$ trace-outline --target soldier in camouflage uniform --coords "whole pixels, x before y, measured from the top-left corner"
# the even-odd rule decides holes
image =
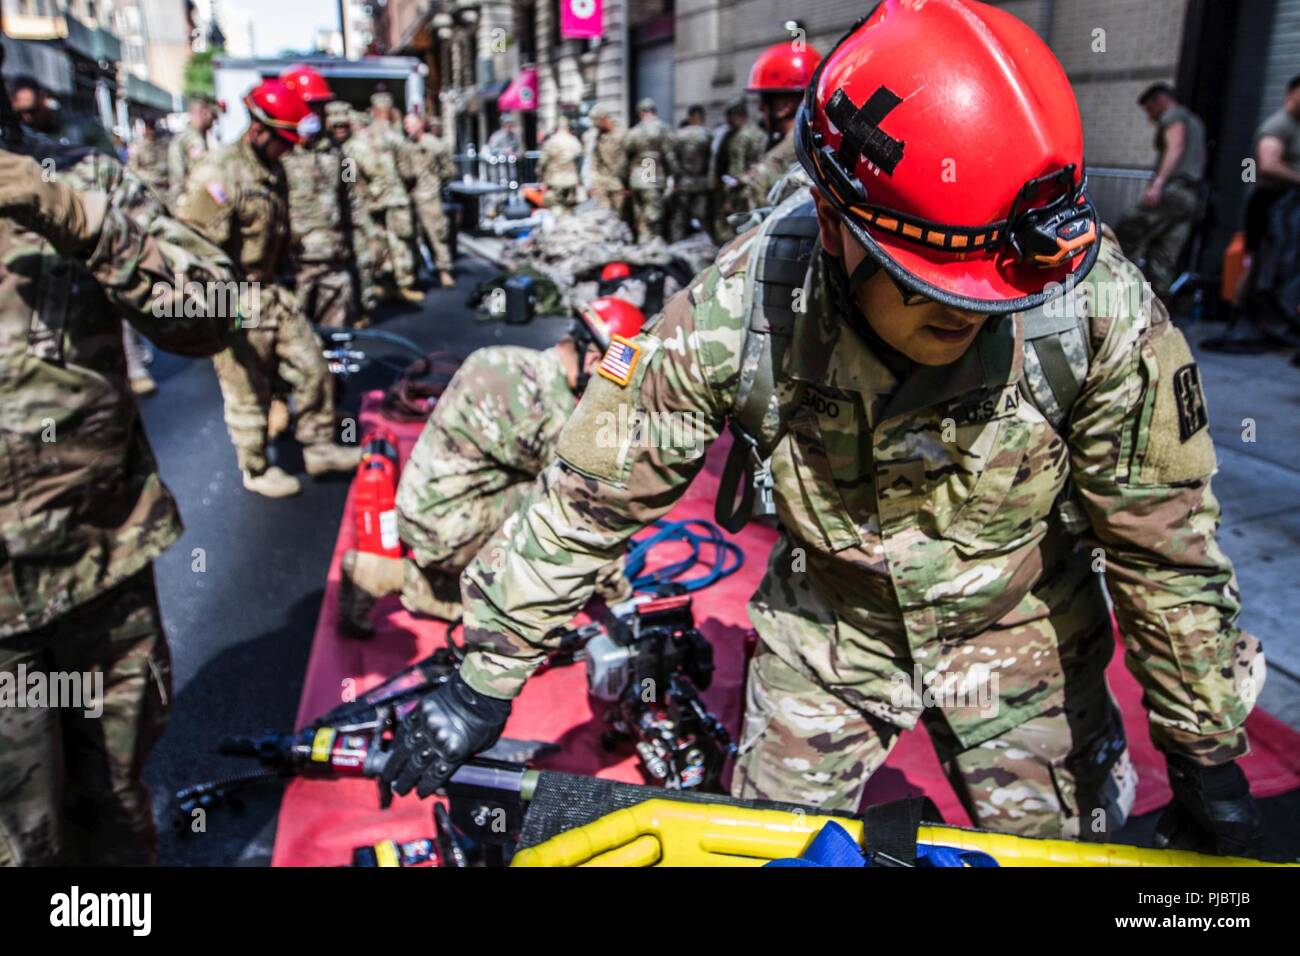
[[[675,160],[673,152],[674,133],[671,128],[658,117],[656,105],[652,99],[646,98],[637,103],[640,120],[626,135],[624,146],[626,151],[632,222],[638,241],[645,242],[653,238],[662,238],[665,226],[666,196],[669,178],[675,174]]]
[[[675,170],[672,194],[669,201],[670,213],[668,236],[670,242],[678,241],[693,233],[692,220],[698,221],[706,230],[709,223],[709,170],[712,136],[705,124],[705,109],[696,104],[688,110],[687,123],[676,131],[672,149]]]
[[[729,221],[730,216],[750,211],[748,195],[739,178],[744,173],[759,162],[766,148],[766,137],[757,126],[749,122],[747,107],[743,96],[729,102],[726,113],[727,123],[714,139],[711,176],[716,204],[713,219],[713,236],[717,242],[724,243],[735,237],[736,229]]]
[[[155,836],[149,796],[140,774],[148,754],[164,727],[170,700],[170,659],[155,592],[152,561],[182,533],[176,504],[160,478],[128,383],[120,329],[125,318],[167,350],[198,357],[223,349],[234,332],[236,316],[183,295],[188,282],[205,289],[233,286],[237,278],[226,255],[171,218],[150,189],[108,157],[72,158],[41,137],[27,137],[22,148],[38,159],[55,158],[59,174],[47,179],[34,159],[0,150],[0,408],[0,453],[7,470],[0,503],[0,865],[83,864],[146,864],[155,861]],[[90,679],[90,699],[16,707],[15,684],[43,674],[52,688],[58,675],[91,675],[102,679],[102,696]]]
[[[807,81],[819,58],[817,52],[811,48],[795,49],[792,42],[783,42],[770,47],[762,53],[752,68],[747,88],[749,92],[758,94],[767,140],[765,151],[758,161],[738,174],[739,188],[743,191],[746,208],[753,210],[770,205],[769,194],[796,162],[793,135],[796,113]]]
[[[356,180],[343,175],[343,153],[324,132],[325,109],[331,95],[324,78],[310,68],[294,67],[282,76],[287,85],[307,94],[304,98],[321,123],[322,129],[284,156],[282,162],[287,182],[293,258],[297,264],[296,284],[300,311],[311,321],[323,326],[341,328],[352,324],[357,296],[353,281],[353,258],[351,238],[351,212],[364,206]]]
[[[403,469],[396,500],[398,534],[411,555],[403,560],[350,549],[343,558],[339,605],[340,619],[351,634],[364,637],[372,629],[365,616],[377,598],[397,592],[407,610],[451,620],[461,617],[459,574],[498,528],[532,497],[535,479],[553,459],[556,441],[602,355],[593,336],[581,325],[574,334],[546,351],[512,346],[493,346],[476,351],[464,362],[440,398]],[[584,312],[589,323],[601,323],[601,340],[608,341],[610,330],[631,337],[644,323],[639,310],[624,303],[598,298]],[[632,596],[617,560],[598,574],[597,591],[612,603]]]
[[[625,215],[628,169],[624,141],[627,133],[619,127],[611,109],[603,104],[595,104],[588,113],[592,125],[583,138],[588,157],[588,193],[597,203],[612,210],[621,217]]]
[[[342,157],[342,174],[348,186],[347,193],[349,201],[348,217],[350,227],[349,240],[355,265],[355,277],[363,316],[357,325],[368,324],[368,314],[378,307],[381,291],[377,275],[379,250],[387,245],[384,238],[372,219],[369,210],[369,193],[358,165],[353,157],[349,155],[346,145],[353,136],[354,111],[346,101],[333,101],[327,104],[325,116],[330,138]]]
[[[343,145],[345,156],[353,160],[368,192],[371,219],[384,244],[381,273],[387,283],[391,283],[390,294],[410,304],[420,304],[424,297],[416,288],[416,263],[413,247],[415,230],[410,198],[406,183],[415,177],[404,137],[393,124],[394,108],[391,93],[376,93],[371,97],[372,109],[370,123],[361,132],[357,132]]]
[[[737,420],[773,455],[772,474],[782,534],[749,611],[762,643],[752,663],[733,794],[854,810],[865,783],[904,730],[923,720],[975,824],[1027,835],[1106,839],[1123,825],[1135,788],[1120,718],[1102,675],[1114,648],[1102,574],[1128,648],[1127,664],[1142,686],[1153,741],[1166,753],[1174,799],[1161,821],[1158,842],[1232,854],[1258,850],[1259,817],[1236,759],[1249,751],[1244,724],[1264,677],[1259,642],[1236,626],[1240,608],[1232,567],[1214,539],[1220,510],[1209,486],[1215,459],[1194,362],[1183,338],[1110,236],[1098,240],[1096,215],[1082,187],[1082,131],[1066,76],[1033,31],[998,8],[932,0],[924,5],[885,4],[842,41],[810,83],[801,159],[817,186],[815,212],[806,192],[789,200],[761,230],[738,239],[638,337],[616,376],[596,378],[562,434],[541,495],[506,523],[462,575],[466,656],[455,679],[432,693],[404,720],[382,778],[398,793],[436,788],[466,758],[498,738],[515,695],[590,593],[595,571],[622,552],[630,536],[671,509],[704,462],[698,444],[664,435],[673,415],[702,415],[705,444]],[[933,187],[944,156],[971,167],[1013,142],[959,200]],[[863,104],[884,86],[871,137],[841,116],[854,140],[826,117],[826,103]],[[822,173],[833,160],[837,184],[866,181],[882,225],[869,229],[852,193],[836,195]],[[989,244],[989,227],[943,226],[952,202],[965,199],[970,220],[1012,230],[1017,245]],[[1018,194],[1045,169],[1058,169],[1054,187],[1006,223]],[[1049,408],[1067,379],[1047,372],[1044,355],[1081,374],[1067,409]],[[964,113],[938,107],[952,82],[980,91]],[[640,413],[647,428],[608,440],[606,423]],[[952,57],[926,59],[938,31]],[[750,298],[760,254],[765,296]],[[931,235],[902,232],[914,219],[926,221]],[[1069,299],[1051,298],[1067,280],[1075,286]]]
[[[130,147],[127,167],[162,199],[166,201],[169,194],[167,147],[166,141],[161,139],[158,128],[152,123],[145,123],[142,128],[141,137]]]
[[[225,404],[225,419],[246,489],[272,498],[298,494],[299,481],[268,461],[267,414],[276,377],[288,384],[296,410],[296,437],[303,445],[304,465],[311,476],[353,469],[359,460],[359,449],[334,445],[333,384],[317,337],[292,294],[277,282],[289,241],[288,189],[280,159],[314,130],[318,122],[303,100],[280,80],[268,80],[256,87],[243,99],[252,119],[243,137],[205,157],[192,171],[176,207],[176,216],[226,251],[241,271],[246,286],[241,297],[247,316],[241,334],[214,361]]]
[[[545,189],[545,207],[561,215],[571,211],[579,202],[579,166],[584,152],[582,144],[570,131],[568,119],[560,116],[555,130],[543,144],[538,165],[538,174]]]
[[[188,96],[188,127],[173,138],[168,148],[168,179],[171,191],[170,198],[173,202],[178,199],[191,170],[208,152],[208,133],[216,122],[217,108],[214,99],[206,94],[199,93]]]
[[[453,265],[448,241],[448,226],[441,195],[444,184],[454,179],[456,174],[453,150],[450,142],[435,134],[422,118],[412,112],[404,120],[414,175],[411,195],[420,225],[429,245],[442,287],[451,289],[456,284],[451,269]]]

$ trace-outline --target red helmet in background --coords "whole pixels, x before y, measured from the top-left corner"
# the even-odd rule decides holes
[[[631,269],[628,263],[620,261],[610,262],[603,266],[600,276],[600,281],[614,281],[626,278],[631,275]]]
[[[303,64],[295,64],[283,71],[279,78],[290,89],[298,93],[309,105],[316,102],[326,102],[333,99],[333,94],[324,76],[314,69]]]
[[[583,325],[602,350],[608,348],[614,334],[630,340],[638,334],[645,323],[645,316],[639,308],[624,299],[612,296],[597,297],[578,310]]]
[[[1082,125],[1075,97],[1063,69],[1041,39],[1021,21],[998,8],[965,0],[884,0],[821,61],[799,112],[794,142],[801,164],[870,256],[907,289],[954,307],[983,312],[1016,312],[1044,302],[1055,284],[1088,273],[1098,253],[1099,225],[1085,189]]]
[[[790,40],[773,45],[762,52],[751,69],[746,91],[758,93],[773,93],[802,94],[808,85],[821,58],[818,52],[801,40]]]
[[[291,144],[297,145],[319,130],[319,121],[300,95],[277,78],[264,81],[246,94],[243,101],[253,119],[265,125]]]

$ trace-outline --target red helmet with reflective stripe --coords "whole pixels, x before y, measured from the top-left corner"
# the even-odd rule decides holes
[[[303,64],[295,64],[283,71],[279,78],[288,88],[297,92],[309,104],[316,102],[326,102],[334,98],[326,79],[316,70]]]
[[[802,93],[808,85],[821,56],[803,40],[790,40],[773,45],[762,52],[751,69],[747,86],[748,92],[767,93]]]
[[[645,316],[639,308],[624,299],[612,296],[594,298],[583,308],[579,309],[580,318],[592,337],[602,349],[607,348],[614,334],[629,339],[635,337],[639,333],[645,322]]]
[[[297,145],[314,132],[313,125],[319,128],[319,122],[300,95],[278,79],[269,79],[253,88],[244,98],[244,103],[252,117],[292,144]]]
[[[1028,26],[999,8],[966,0],[884,0],[839,42],[818,68],[800,108],[795,135],[796,152],[812,180],[869,254],[905,288],[957,308],[986,312],[1018,311],[1037,305],[1073,275],[1085,276],[1098,254],[1099,224],[1085,188],[1082,126],[1075,97],[1065,73],[1048,48]]]

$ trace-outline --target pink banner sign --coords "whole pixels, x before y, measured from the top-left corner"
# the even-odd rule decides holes
[[[528,68],[521,72],[498,98],[497,106],[500,111],[531,111],[536,109],[538,97],[538,74],[536,68]]]
[[[567,39],[583,39],[598,38],[602,36],[603,21],[601,0],[561,0],[561,36]]]

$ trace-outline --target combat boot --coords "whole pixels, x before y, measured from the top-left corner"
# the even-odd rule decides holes
[[[355,637],[367,637],[373,632],[373,626],[368,619],[369,612],[380,598],[401,591],[404,576],[402,559],[382,556],[350,549],[344,555],[341,562],[341,577],[337,606],[340,625],[345,632]]]
[[[273,398],[268,409],[267,424],[267,432],[268,440],[273,440],[289,429],[290,415],[287,403],[282,398]]]
[[[425,297],[423,292],[413,288],[403,288],[398,290],[398,298],[408,303],[414,305],[422,304]]]
[[[359,446],[341,446],[328,441],[318,444],[305,446],[303,450],[304,463],[308,474],[315,476],[329,473],[354,470],[360,462],[361,450]]]
[[[254,475],[247,471],[243,471],[243,486],[250,491],[271,498],[282,498],[297,495],[301,489],[298,479],[288,474],[277,466],[271,466],[259,474]]]
[[[443,288],[452,288],[456,286],[455,278],[449,270],[440,270],[440,281]]]

